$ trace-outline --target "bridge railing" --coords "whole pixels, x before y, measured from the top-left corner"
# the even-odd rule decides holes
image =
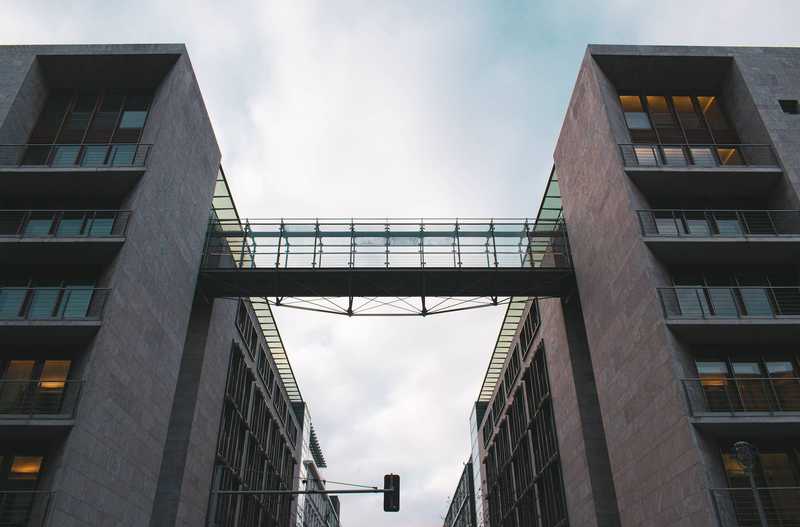
[[[212,219],[206,246],[204,263],[207,268],[376,268],[567,268],[571,265],[563,220],[493,219],[446,219],[424,220],[397,219],[379,220],[293,219],[289,220],[244,220],[233,222]]]

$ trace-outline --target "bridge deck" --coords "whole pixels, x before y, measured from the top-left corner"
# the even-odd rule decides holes
[[[572,270],[568,268],[397,268],[384,269],[366,268],[338,269],[285,268],[211,269],[206,268],[201,271],[200,279],[203,291],[210,296],[309,297],[491,297],[514,296],[557,296],[561,294],[563,287],[572,277]]]

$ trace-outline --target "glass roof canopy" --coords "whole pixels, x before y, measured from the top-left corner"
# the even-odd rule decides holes
[[[501,378],[501,374],[525,307],[527,303],[532,298],[526,297],[513,297],[508,305],[500,330],[478,397],[479,402],[490,402]],[[563,221],[563,208],[557,175],[554,167],[551,171],[550,177],[537,216],[537,220]]]
[[[250,301],[254,310],[262,331],[276,364],[280,378],[291,402],[303,402],[301,394],[268,301],[262,298],[250,297]],[[237,243],[237,233],[242,231],[237,210],[233,201],[224,173],[220,167],[215,185],[214,193],[212,201],[212,221],[221,225],[231,237],[231,243]],[[239,258],[243,265],[248,265],[250,255],[240,254]]]

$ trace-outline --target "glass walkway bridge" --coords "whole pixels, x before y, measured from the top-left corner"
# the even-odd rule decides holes
[[[573,276],[557,178],[552,172],[537,219],[241,219],[232,200],[224,174],[219,173],[200,275],[202,289],[208,297],[260,297],[269,304],[350,315],[424,315],[512,302],[512,298],[560,296]]]
[[[294,299],[302,298],[305,307],[351,314],[386,314],[387,298],[393,298],[392,307],[402,309],[404,303],[410,314],[439,312],[446,304],[448,309],[471,307],[487,298],[496,304],[501,296],[556,296],[560,294],[563,280],[571,277],[571,267],[564,226],[562,220],[492,219],[379,220],[367,219],[339,219],[227,220],[215,219],[210,223],[201,276],[206,293],[212,296],[245,296],[276,297],[275,304],[294,305]],[[346,299],[346,304],[335,302],[332,298]],[[429,297],[438,297],[432,304]]]

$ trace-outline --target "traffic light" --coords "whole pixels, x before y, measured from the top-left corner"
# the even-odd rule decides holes
[[[388,492],[384,492],[384,512],[398,512],[400,508],[400,479],[399,475],[393,474],[388,474],[384,476],[384,490],[388,490]]]

